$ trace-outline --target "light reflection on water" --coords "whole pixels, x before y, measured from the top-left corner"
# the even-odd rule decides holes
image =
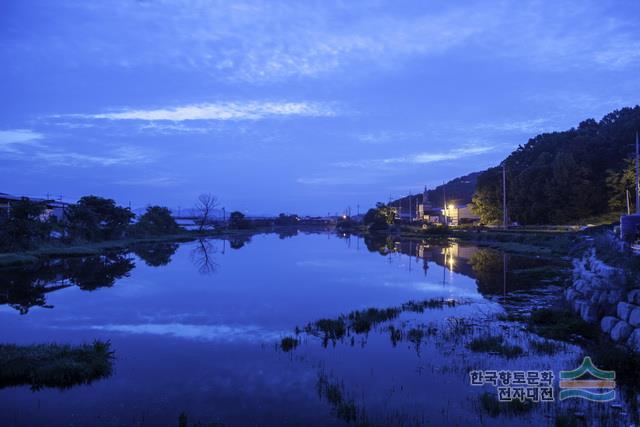
[[[508,262],[513,271],[504,272],[505,256],[497,251],[455,244],[435,245],[422,242],[356,238],[340,239],[330,235],[314,234],[291,236],[261,235],[232,242],[210,241],[142,246],[131,252],[87,259],[57,260],[39,269],[3,273],[0,313],[0,332],[3,341],[24,344],[39,342],[87,342],[96,339],[110,340],[116,353],[115,374],[109,379],[64,391],[44,390],[33,393],[26,387],[0,389],[0,425],[176,425],[180,413],[185,412],[191,421],[229,425],[344,425],[350,412],[323,393],[322,384],[340,384],[340,396],[357,410],[357,422],[375,425],[470,425],[520,425],[533,422],[546,424],[559,406],[543,405],[520,417],[489,417],[478,405],[479,390],[468,386],[467,373],[469,369],[573,369],[580,349],[568,345],[554,357],[528,353],[531,336],[511,324],[494,320],[504,305],[541,304],[559,291],[537,293],[533,303],[525,295],[540,286],[541,280],[525,280],[517,274],[518,269],[542,263],[538,260],[512,256]],[[302,332],[299,347],[288,353],[277,349],[280,339],[321,318],[333,318],[370,307],[384,308],[435,298],[465,300],[465,304],[417,313],[404,313],[364,334],[352,334],[323,348],[322,339]],[[470,337],[489,331],[501,334],[525,349],[525,356],[507,360],[500,356],[471,353],[465,347]],[[389,325],[407,331],[432,325],[434,333],[419,340],[390,340]],[[471,327],[471,336],[456,333],[451,318],[462,319]],[[603,411],[602,406],[580,410]]]

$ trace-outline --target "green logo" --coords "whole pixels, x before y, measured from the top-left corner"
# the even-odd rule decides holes
[[[615,399],[615,389],[616,385],[615,378],[615,371],[604,371],[595,367],[590,357],[584,357],[582,364],[574,370],[570,371],[560,371],[560,381],[559,385],[561,390],[559,396],[561,400],[572,398],[580,398],[592,401],[601,402],[607,402]],[[591,378],[585,379],[579,379],[587,374]]]

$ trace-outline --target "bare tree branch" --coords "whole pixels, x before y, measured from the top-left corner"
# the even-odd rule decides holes
[[[209,193],[200,195],[196,203],[195,207],[197,214],[196,222],[198,226],[198,231],[202,232],[206,228],[212,226],[213,214],[214,209],[218,206],[218,201],[216,197]]]

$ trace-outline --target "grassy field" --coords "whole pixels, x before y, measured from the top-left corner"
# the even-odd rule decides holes
[[[61,244],[55,245],[45,245],[37,249],[21,252],[16,252],[0,253],[0,267],[25,265],[33,263],[44,258],[57,257],[97,255],[112,250],[125,249],[134,244],[141,243],[148,243],[174,241],[189,241],[203,236],[198,234],[186,233],[153,237],[135,238],[98,242],[89,242],[66,245]]]
[[[44,387],[67,388],[81,384],[88,384],[95,380],[108,377],[112,371],[113,353],[110,348],[110,342],[95,341],[95,343],[76,346],[52,344],[43,344],[23,346],[4,344],[0,344],[0,388],[27,385],[36,390]]]
[[[371,233],[361,226],[350,230],[338,230],[364,236],[391,236],[410,239],[446,240],[455,239],[460,241],[503,250],[514,253],[537,255],[567,255],[581,232],[571,231],[524,229],[513,230],[460,228],[422,230],[420,227],[402,226],[379,232]],[[261,227],[239,230],[224,229],[201,233],[186,231],[176,234],[150,237],[130,238],[119,240],[75,243],[66,245],[61,243],[44,245],[36,249],[25,251],[0,253],[0,267],[18,266],[35,263],[41,259],[56,257],[83,256],[96,255],[114,250],[128,249],[133,245],[142,243],[191,241],[200,238],[224,238],[229,239],[250,237],[257,234],[305,231],[312,232],[327,231],[316,227],[306,227],[278,226],[276,227]]]
[[[565,256],[569,254],[581,232],[569,230],[557,230],[519,229],[507,230],[487,228],[480,229],[470,228],[452,228],[432,229],[424,230],[418,227],[404,227],[398,229],[385,231],[377,234],[397,236],[401,238],[443,241],[454,239],[459,241],[502,250],[515,253],[534,255],[558,255]],[[363,235],[372,235],[369,231]]]

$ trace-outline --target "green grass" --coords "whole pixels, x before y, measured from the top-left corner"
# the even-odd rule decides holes
[[[588,217],[575,221],[575,223],[595,226],[615,224],[619,223],[622,213],[614,212],[610,212],[604,214]]]
[[[205,237],[229,237],[239,235],[246,235],[247,233],[239,233],[235,231],[220,231],[216,230],[203,232],[185,231],[173,234],[154,236],[133,237],[124,239],[93,242],[79,242],[68,244],[60,243],[62,242],[45,244],[35,249],[16,252],[8,252],[0,253],[0,267],[24,264],[29,264],[37,262],[42,258],[83,256],[98,255],[109,251],[121,249],[129,249],[131,246],[142,243],[179,242],[189,241]],[[267,232],[267,230],[252,230],[252,234],[256,234],[262,232]]]
[[[322,319],[318,320],[312,324],[308,325],[305,329],[306,332],[316,335],[320,333],[324,335],[324,340],[338,340],[344,337],[347,331],[347,326],[343,318],[336,319]]]
[[[334,341],[339,340],[352,332],[358,334],[367,334],[371,329],[379,324],[395,319],[403,312],[417,312],[421,313],[428,309],[435,309],[455,306],[460,303],[454,300],[436,299],[430,299],[421,301],[410,301],[399,306],[382,309],[374,308],[353,311],[346,315],[342,315],[334,319],[321,319],[309,324],[302,329],[296,327],[296,333],[303,331],[309,334],[317,336],[322,336],[325,346],[329,340]]]
[[[427,309],[434,309],[448,307],[455,307],[458,301],[451,299],[428,299],[430,300],[416,301],[410,301],[406,303],[401,306],[401,310],[404,311],[422,313]]]
[[[592,357],[594,364],[600,368],[606,370],[612,370],[616,372],[616,380],[618,384],[636,394],[640,391],[640,354],[635,353],[630,350],[614,344],[608,338],[602,337],[598,340],[590,343],[586,346],[586,353]]]
[[[514,313],[509,312],[505,313],[500,313],[495,316],[496,320],[506,322],[521,322],[525,319],[523,315],[519,313]]]
[[[56,245],[45,245],[33,250],[21,252],[14,252],[0,253],[0,267],[21,264],[31,264],[43,259],[54,257],[68,257],[98,255],[109,251],[121,249],[127,249],[135,244],[174,241],[188,241],[197,238],[197,235],[185,232],[180,234],[152,237],[136,238],[97,242],[90,242],[78,243],[67,245],[60,244]]]
[[[364,333],[369,332],[374,325],[396,318],[402,310],[398,308],[390,308],[384,309],[370,308],[365,310],[352,312],[347,316],[350,322],[350,326],[355,333]]]
[[[35,390],[45,387],[68,388],[77,385],[90,383],[95,380],[110,376],[112,371],[113,353],[110,349],[110,342],[95,341],[94,343],[76,346],[67,345],[47,344],[24,346],[5,344],[0,345],[0,388],[24,385],[28,385]]]
[[[425,331],[419,328],[411,328],[407,333],[407,339],[414,344],[419,347],[425,335]]]
[[[528,328],[537,334],[550,339],[572,342],[578,341],[584,348],[584,354],[590,356],[600,369],[616,371],[616,379],[619,384],[636,392],[640,391],[640,355],[615,344],[608,338],[600,333],[598,327],[584,321],[576,314],[566,307],[538,309],[532,312],[528,324]],[[553,354],[563,345],[546,340],[541,342],[530,341],[531,349],[536,352],[543,354]]]
[[[554,420],[555,427],[578,427],[583,425],[577,417],[573,414],[557,414]]]
[[[567,308],[545,308],[532,311],[528,323],[528,328],[535,333],[543,337],[558,340],[569,341],[573,341],[577,338],[592,339],[596,338],[598,331],[597,327],[588,323],[583,320],[576,314]]]
[[[0,266],[14,266],[25,265],[34,263],[38,261],[38,257],[31,255],[23,253],[4,253],[0,255]]]
[[[509,252],[536,255],[566,255],[576,239],[578,233],[572,232],[542,231],[512,230],[490,230],[479,232],[459,232],[452,234],[457,238],[481,245],[484,245]]]
[[[500,336],[492,336],[488,335],[486,336],[478,337],[471,340],[467,346],[468,349],[474,352],[491,353],[498,354],[507,358],[515,358],[521,356],[524,352],[522,348],[518,346],[508,344],[504,342],[504,338]]]
[[[548,340],[538,341],[534,340],[530,340],[529,343],[531,350],[537,354],[552,355],[556,354],[564,348],[562,344],[552,341]]]
[[[399,233],[392,228],[382,233],[407,238],[413,237],[439,240],[452,238],[515,253],[535,255],[566,255],[570,248],[574,244],[579,233],[575,231],[565,231],[557,229],[528,229],[524,228],[508,230],[485,228],[472,228],[468,227],[450,228],[440,227],[440,228],[424,230],[420,228],[402,226]]]
[[[534,408],[534,403],[530,401],[513,400],[508,402],[500,402],[494,393],[485,392],[479,396],[480,407],[491,417],[497,417],[501,415],[515,416],[524,414],[530,411]]]

